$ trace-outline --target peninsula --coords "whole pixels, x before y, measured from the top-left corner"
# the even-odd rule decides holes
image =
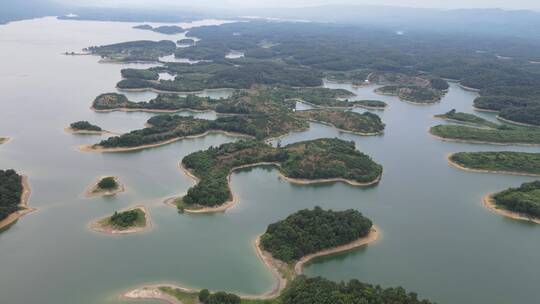
[[[500,152],[462,152],[450,154],[448,158],[449,163],[455,167],[466,171],[492,173],[499,173],[520,175],[533,176],[540,176],[540,153],[513,152],[507,151],[502,151]]]
[[[483,198],[485,206],[497,213],[511,218],[530,221],[540,224],[540,181],[533,181],[535,182],[524,183],[520,186],[516,188],[510,188],[501,192],[487,195]]]
[[[235,204],[236,200],[230,189],[230,176],[234,170],[261,165],[273,165],[278,167],[281,177],[293,183],[305,184],[342,181],[355,186],[370,186],[378,183],[382,174],[382,166],[376,163],[368,156],[356,150],[353,142],[349,142],[338,139],[318,139],[316,140],[300,142],[283,147],[276,148],[259,141],[245,140],[227,144],[190,154],[182,159],[182,167],[188,176],[193,177],[197,184],[188,190],[184,197],[176,199],[173,203],[182,211],[201,213],[223,211]]]

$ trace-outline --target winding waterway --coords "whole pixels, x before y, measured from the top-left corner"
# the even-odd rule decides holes
[[[504,218],[485,209],[480,201],[483,195],[533,179],[526,177],[464,172],[448,166],[445,157],[448,153],[462,151],[505,150],[540,152],[540,148],[479,145],[442,142],[430,137],[427,131],[430,126],[443,122],[432,116],[454,109],[471,113],[475,93],[464,91],[454,84],[440,103],[429,106],[410,105],[394,97],[375,95],[373,87],[354,88],[346,84],[325,84],[329,87],[349,89],[357,94],[359,99],[381,99],[390,105],[385,111],[377,111],[387,125],[384,136],[365,137],[339,132],[328,126],[313,124],[309,131],[293,134],[281,140],[282,144],[322,137],[336,137],[355,141],[358,149],[370,155],[384,166],[383,180],[377,187],[362,189],[339,183],[328,185],[293,185],[279,178],[274,168],[253,168],[233,174],[232,187],[240,203],[223,214],[205,215],[180,214],[162,203],[162,199],[185,192],[193,182],[178,169],[178,162],[189,153],[234,140],[228,136],[213,134],[203,138],[179,141],[169,145],[139,152],[115,154],[81,153],[75,147],[99,141],[100,136],[73,136],[62,129],[72,121],[87,120],[111,131],[124,132],[141,127],[152,113],[95,113],[89,109],[92,100],[100,93],[116,91],[115,86],[125,65],[102,63],[95,56],[64,56],[65,51],[77,51],[87,46],[141,39],[181,39],[183,35],[168,36],[157,33],[132,29],[133,23],[59,21],[52,17],[0,25],[0,90],[0,136],[11,136],[11,141],[0,147],[0,168],[12,168],[29,176],[32,193],[29,204],[36,209],[0,235],[0,302],[14,304],[43,303],[126,303],[117,296],[123,291],[145,283],[176,282],[192,287],[252,294],[265,292],[273,286],[272,277],[255,255],[251,243],[271,223],[297,210],[317,205],[334,209],[356,208],[373,220],[382,229],[382,239],[369,247],[332,257],[319,259],[306,268],[305,273],[340,280],[354,278],[386,286],[401,285],[439,303],[534,303],[538,301],[540,226]],[[143,234],[113,237],[90,232],[88,222],[117,210],[138,204],[146,205],[152,219],[153,229]],[[84,189],[101,174],[119,176],[128,191],[111,198],[83,198]],[[129,94],[133,100],[148,100],[156,94],[146,92]],[[212,113],[182,113],[211,119],[216,116]],[[144,67],[148,64],[128,64],[133,67]],[[479,114],[492,120],[492,114]]]

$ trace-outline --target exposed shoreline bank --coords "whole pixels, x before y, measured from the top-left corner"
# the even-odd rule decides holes
[[[271,290],[260,295],[238,295],[245,300],[267,300],[277,298],[285,288],[289,280],[284,277],[280,270],[286,267],[292,267],[284,262],[274,259],[271,254],[263,250],[260,245],[260,235],[252,243],[256,254],[266,267],[273,275],[276,281]],[[373,225],[368,235],[347,244],[326,249],[303,257],[297,261],[292,268],[294,271],[293,277],[302,274],[304,265],[317,257],[328,256],[345,252],[364,246],[371,244],[380,238],[380,233],[378,227]],[[196,294],[199,290],[187,287],[180,284],[158,284],[144,285],[121,294],[123,298],[132,299],[154,299],[163,301],[170,304],[181,304],[182,302],[176,298],[160,290],[159,287],[167,287],[173,289],[179,289],[184,292]]]
[[[497,205],[493,197],[496,193],[491,193],[486,195],[482,198],[483,204],[486,208],[495,213],[512,219],[526,221],[535,223],[540,225],[540,218],[536,218],[525,214],[512,211],[501,207]]]
[[[228,209],[236,205],[238,199],[234,194],[231,188],[231,175],[237,170],[260,166],[273,166],[277,167],[278,177],[283,179],[293,184],[299,184],[303,185],[336,182],[343,182],[352,186],[363,187],[368,187],[379,183],[382,177],[382,173],[374,180],[370,182],[362,183],[342,178],[320,179],[300,179],[287,177],[282,173],[280,164],[275,162],[258,162],[258,163],[243,165],[232,168],[227,176],[228,186],[229,190],[231,193],[232,198],[216,207],[203,207],[194,209],[184,208],[184,212],[197,214],[198,213],[211,213],[224,212]],[[179,167],[184,174],[194,180],[196,184],[201,180],[180,162]],[[165,199],[164,203],[170,206],[175,206],[174,201],[181,197],[174,197]]]
[[[15,212],[10,214],[9,216],[4,219],[0,221],[0,231],[10,226],[20,219],[23,216],[37,209],[33,208],[29,208],[28,204],[31,193],[31,191],[27,175],[22,175],[22,186],[23,188],[19,205],[18,205],[21,209]]]

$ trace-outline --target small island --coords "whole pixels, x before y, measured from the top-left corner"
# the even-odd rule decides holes
[[[221,212],[231,207],[236,203],[236,199],[230,190],[230,175],[237,169],[262,165],[274,165],[279,169],[280,177],[292,183],[303,184],[334,182],[344,182],[354,186],[371,186],[378,183],[382,174],[382,166],[376,163],[368,156],[356,150],[353,142],[349,142],[338,139],[319,139],[309,141],[299,142],[283,147],[276,148],[262,142],[251,140],[245,140],[226,144],[203,151],[198,151],[183,158],[181,166],[185,173],[198,183],[188,190],[186,195],[180,198],[166,200],[166,203],[174,205],[181,211],[196,213]]]
[[[195,40],[190,38],[185,38],[183,39],[177,40],[177,44],[182,45],[190,45],[190,46],[195,44]]]
[[[100,178],[88,188],[85,192],[85,196],[89,198],[92,197],[107,196],[111,196],[125,191],[124,185],[120,183],[117,177],[111,176],[106,176]]]
[[[500,173],[531,176],[540,176],[540,153],[513,152],[505,151],[499,152],[462,152],[450,154],[448,158],[449,163],[455,167],[466,171],[490,173]]]
[[[383,110],[388,106],[387,103],[379,100],[353,100],[355,101],[350,101],[350,103],[357,107],[363,108],[371,110]]]
[[[147,210],[144,206],[140,205],[120,212],[116,211],[110,216],[104,217],[90,224],[90,228],[95,231],[107,234],[129,234],[147,231],[151,226]]]
[[[435,89],[422,87],[418,86],[409,86],[387,85],[389,86],[384,86],[375,90],[376,93],[383,95],[398,96],[402,100],[406,101],[410,103],[422,105],[431,104],[435,103],[440,101],[444,95],[444,92]]]
[[[34,210],[34,209],[28,207],[28,202],[30,195],[30,189],[27,176],[19,175],[16,171],[11,169],[7,170],[0,170],[0,231],[1,231],[10,226],[23,216],[28,213]]]
[[[449,89],[448,83],[443,79],[436,77],[432,77],[425,75],[409,75],[400,73],[384,72],[374,72],[369,74],[368,78],[370,82],[384,85],[374,91],[377,93],[383,95],[397,96],[402,100],[411,103],[421,105],[427,105],[439,102]]]
[[[493,194],[488,195],[483,198],[485,206],[497,213],[514,219],[530,221],[535,223],[540,224],[540,180],[527,183],[523,183],[520,187],[512,188]]]
[[[0,145],[3,144],[7,143],[10,139],[9,137],[0,137]]]
[[[296,116],[311,121],[331,125],[340,131],[352,133],[360,135],[379,135],[383,133],[385,125],[378,115],[367,112],[361,114],[356,112],[325,109],[317,109],[313,110],[295,111]]]
[[[100,127],[92,124],[87,121],[78,121],[73,123],[72,123],[67,127],[65,128],[66,132],[74,134],[91,135],[99,135],[109,133],[111,132],[104,130]]]

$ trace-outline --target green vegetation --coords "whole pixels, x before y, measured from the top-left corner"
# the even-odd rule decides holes
[[[477,126],[481,126],[491,128],[496,128],[500,125],[489,121],[473,114],[458,112],[454,109],[453,109],[444,114],[436,115],[435,117],[463,123],[468,124],[472,124]]]
[[[206,97],[199,97],[195,95],[188,95],[185,97],[180,96],[177,94],[160,94],[155,98],[147,102],[135,102],[129,101],[125,95],[114,93],[106,93],[98,96],[94,101],[92,107],[97,110],[133,109],[150,110],[172,110],[170,111],[187,109],[198,110],[214,110],[218,104],[223,101],[217,100],[212,100]]]
[[[198,297],[199,301],[203,304],[239,304],[242,302],[241,301],[240,297],[234,294],[223,292],[210,293],[207,289],[204,289],[199,292]]]
[[[174,34],[184,33],[186,30],[178,26],[165,26],[153,27],[147,24],[142,24],[144,25],[139,25],[132,27],[135,29],[148,30],[153,31],[159,33],[171,35]]]
[[[416,86],[406,86],[392,85],[388,85],[377,89],[376,92],[386,95],[394,95],[399,97],[400,99],[415,103],[419,103],[424,104],[434,103],[440,101],[444,94],[444,91],[436,90],[431,88]]]
[[[480,128],[468,126],[456,125],[437,125],[430,129],[431,134],[446,139],[461,141],[465,141],[502,144],[540,144],[540,130],[505,125],[501,125],[496,128]]]
[[[355,106],[367,108],[372,109],[384,109],[387,107],[387,103],[377,100],[357,100],[353,101],[350,101],[351,104]]]
[[[91,131],[95,131],[97,132],[102,131],[102,128],[98,126],[92,124],[87,121],[78,121],[70,124],[70,128],[76,131],[78,130]]]
[[[115,211],[113,215],[106,219],[106,224],[115,228],[122,230],[132,227],[144,227],[146,224],[146,216],[144,211],[140,208],[119,212]]]
[[[455,153],[450,156],[451,161],[463,167],[470,169],[513,173],[526,174],[540,175],[540,153],[510,152],[458,152],[460,153]]]
[[[527,183],[523,183],[520,187],[508,189],[493,195],[493,199],[497,206],[501,206],[505,209],[515,212],[525,214],[533,217],[540,218],[540,180]]]
[[[318,207],[312,210],[302,210],[290,215],[285,219],[269,225],[266,231],[261,238],[261,245],[263,249],[271,253],[273,257],[285,262],[291,262],[297,260],[306,255],[330,248],[347,244],[368,235],[372,226],[372,222],[356,210],[336,211],[330,210],[326,211]]]
[[[376,181],[382,173],[382,167],[372,161],[370,157],[356,150],[353,142],[348,142],[337,139],[319,139],[292,144],[282,148],[275,148],[264,143],[250,140],[226,144],[203,151],[199,151],[186,156],[182,161],[183,166],[189,170],[200,179],[199,183],[188,190],[187,194],[182,199],[183,206],[195,207],[200,206],[215,206],[220,205],[232,198],[228,183],[227,178],[233,168],[248,165],[264,162],[268,162],[280,164],[280,170],[287,177],[313,180],[339,178],[360,183],[371,183]]]
[[[11,169],[7,170],[0,170],[0,221],[6,218],[11,214],[20,210],[19,204],[21,203],[21,199],[23,190],[22,179],[22,175],[17,174],[14,170]]]
[[[418,295],[413,292],[407,292],[403,287],[388,288],[361,282],[355,279],[345,282],[341,282],[337,283],[320,277],[311,278],[301,275],[292,280],[280,296],[274,299],[264,300],[253,300],[241,299],[240,302],[216,302],[220,303],[263,304],[373,304],[430,304],[433,302],[418,299]],[[193,292],[186,292],[180,289],[167,287],[160,287],[159,289],[167,294],[176,298],[186,304],[198,304],[199,300],[199,293]],[[236,297],[229,296],[233,301],[237,301]]]
[[[100,180],[97,185],[97,189],[100,190],[112,190],[118,188],[119,185],[118,184],[115,177],[105,177],[101,179]]]
[[[195,40],[194,40],[190,38],[183,38],[185,39],[181,39],[177,41],[178,44],[191,45],[195,43]]]
[[[360,70],[342,71],[329,71],[325,73],[325,76],[328,80],[336,82],[350,82],[354,85],[361,85],[365,83],[368,77],[372,70],[368,69],[358,69]]]
[[[99,55],[103,58],[114,61],[126,62],[141,61],[157,61],[160,57],[172,54],[176,48],[176,44],[172,41],[163,40],[155,42],[156,41],[139,40],[141,41],[136,41],[126,42],[102,46],[93,46],[84,50]]]
[[[255,62],[247,62],[241,65],[237,65],[207,62],[201,62],[196,64],[170,63],[166,63],[164,70],[162,70],[178,76],[173,80],[161,80],[157,83],[135,79],[124,79],[117,84],[117,87],[125,89],[134,89],[153,88],[158,90],[176,92],[194,92],[201,91],[205,89],[228,88],[239,89],[247,89],[251,88],[255,85],[282,85],[303,87],[322,86],[321,73],[304,67],[290,65],[282,62],[268,61],[257,61]]]
[[[351,111],[346,111],[322,109],[315,110],[296,111],[295,116],[310,120],[317,121],[329,124],[339,129],[352,132],[368,134],[378,134],[383,132],[385,126],[378,115],[369,112],[361,113],[363,114]]]
[[[137,69],[129,68],[127,69],[123,69],[121,70],[121,74],[123,78],[134,78],[146,80],[152,80],[157,81],[159,78],[159,74],[156,72],[152,70],[146,69]]]

